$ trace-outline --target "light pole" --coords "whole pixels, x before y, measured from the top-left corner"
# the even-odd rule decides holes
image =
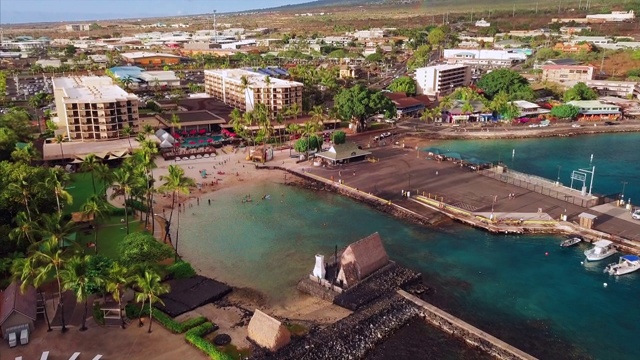
[[[560,182],[560,177],[561,165],[556,166],[558,167],[557,182],[558,185]]]
[[[625,181],[620,182],[623,184],[622,191],[620,196],[621,200],[624,200],[624,195],[626,184],[629,182]]]

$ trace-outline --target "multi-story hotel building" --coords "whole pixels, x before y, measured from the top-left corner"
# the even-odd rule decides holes
[[[470,85],[471,79],[471,70],[469,66],[463,65],[439,65],[435,66],[430,66],[416,69],[416,73],[417,93],[428,95],[446,95],[452,92],[456,88]]]
[[[240,69],[226,69],[221,70],[205,70],[205,92],[209,95],[220,100],[229,105],[243,111],[252,111],[257,103],[265,104],[274,117],[285,108],[290,107],[295,103],[302,108],[302,100],[303,84],[298,82],[283,80],[275,78],[269,78],[265,75],[258,73]]]
[[[66,132],[70,141],[98,141],[124,138],[120,131],[126,127],[132,127],[136,133],[139,127],[138,98],[134,95],[126,92],[114,84],[111,78],[104,76],[93,76],[91,77],[66,77],[53,79],[53,87],[59,127],[66,127]]]

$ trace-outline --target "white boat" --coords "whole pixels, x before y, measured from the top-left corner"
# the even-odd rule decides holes
[[[606,258],[613,255],[617,252],[612,242],[608,240],[599,240],[593,244],[594,247],[584,252],[585,256],[588,261],[598,261]]]
[[[561,242],[560,246],[563,247],[570,247],[575,245],[583,241],[582,237],[581,237],[577,235],[571,235],[565,240]]]
[[[630,273],[640,269],[640,257],[633,255],[624,255],[619,258],[619,262],[610,264],[605,268],[604,272],[608,272],[610,275],[614,275],[618,276]]]

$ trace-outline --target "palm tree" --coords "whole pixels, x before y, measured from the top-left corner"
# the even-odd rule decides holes
[[[48,280],[46,276],[40,276],[40,272],[42,272],[43,268],[38,266],[37,265],[33,258],[28,258],[20,257],[13,260],[11,264],[11,272],[13,280],[20,282],[20,289],[23,294],[28,286],[32,286],[37,290],[40,297],[44,304],[44,313],[48,328],[48,331],[52,331],[46,307],[45,297],[41,289],[43,283]]]
[[[165,182],[158,190],[162,192],[172,192],[172,202],[170,215],[164,238],[164,242],[166,243],[169,232],[169,227],[171,223],[177,197],[179,192],[185,195],[189,195],[189,186],[195,186],[195,182],[192,178],[184,176],[184,169],[176,165],[169,165],[168,170],[168,175],[160,177],[160,180]],[[176,242],[175,248],[176,258],[177,256],[177,249],[178,245]]]
[[[432,108],[434,109],[425,109],[422,114],[420,118],[422,120],[426,122],[430,122],[435,120],[440,112],[441,111],[437,108]]]
[[[63,146],[62,145],[64,141],[64,138],[62,134],[58,134],[54,139],[54,142],[60,145],[61,157],[61,159],[65,159],[64,158]]]
[[[97,194],[96,190],[95,181],[94,170],[99,166],[97,165],[101,163],[96,155],[92,153],[86,155],[81,165],[81,170],[90,172],[92,183],[93,190],[94,194]]]
[[[92,195],[85,202],[82,207],[82,211],[84,216],[89,219],[93,228],[94,236],[94,251],[97,255],[98,251],[98,222],[95,220],[103,218],[108,213],[108,208],[107,204],[102,196]]]
[[[154,129],[152,125],[148,124],[144,124],[142,128],[142,133],[146,136],[153,134],[155,130]]]
[[[74,222],[70,220],[66,221],[60,213],[55,212],[51,214],[40,214],[40,221],[35,224],[35,230],[42,242],[50,240],[55,240],[60,248],[66,248],[65,240],[68,240],[68,235],[72,233],[75,226]],[[37,246],[36,242],[33,246]]]
[[[122,311],[122,293],[127,286],[131,283],[131,279],[130,270],[116,262],[114,262],[111,267],[105,279],[104,279],[106,290],[112,294],[114,300],[118,301],[119,310],[119,314],[121,321],[121,326],[123,330],[125,327],[125,320]]]
[[[169,292],[171,288],[166,284],[162,284],[160,275],[150,269],[146,269],[143,275],[137,275],[135,278],[135,284],[139,290],[136,294],[136,301],[143,302],[143,307],[145,301],[149,303],[149,324],[148,333],[152,333],[151,327],[153,314],[153,304],[158,302],[164,305],[163,301],[158,297],[161,295]]]
[[[132,85],[133,81],[133,79],[129,76],[128,76],[121,79],[120,82],[125,89],[126,91],[130,91],[130,86]]]
[[[66,332],[66,322],[64,312],[64,302],[61,295],[63,288],[62,283],[61,272],[63,265],[68,257],[68,253],[60,246],[60,242],[53,237],[34,247],[31,254],[27,260],[33,262],[30,266],[37,269],[37,274],[33,282],[35,283],[42,284],[52,277],[55,277],[58,287],[59,307],[61,312],[62,332]]]
[[[170,121],[170,126],[172,130],[172,136],[174,136],[176,129],[180,129],[182,125],[181,124],[180,119],[177,114],[173,113],[171,116]]]
[[[56,199],[58,213],[61,213],[61,205],[60,198],[67,204],[72,204],[73,199],[69,192],[66,191],[63,184],[64,180],[68,179],[68,175],[65,173],[60,174],[58,170],[50,167],[49,172],[50,177],[45,180],[45,185],[50,186],[53,188]],[[58,178],[61,174],[63,181]]]
[[[266,76],[264,82],[265,80],[265,85],[267,89],[268,97],[269,101],[268,106],[269,114],[271,114],[271,110],[273,109],[273,97],[271,85],[272,85],[272,81],[270,76]]]
[[[306,157],[308,160],[308,155],[310,147],[310,139],[311,135],[315,135],[318,130],[317,124],[313,122],[309,121],[306,121],[303,125],[301,129],[302,133],[302,136],[306,136],[307,138],[307,146]]]
[[[101,182],[102,186],[99,193],[100,195],[104,195],[105,191],[112,182],[113,176],[113,172],[106,163],[98,163],[94,169],[97,180]]]
[[[286,130],[290,135],[290,145],[289,143],[290,150],[290,154],[289,154],[291,157],[291,151],[292,147],[291,140],[293,137],[293,135],[298,134],[300,130],[300,126],[299,125],[294,123],[290,123],[289,125],[288,123]]]
[[[134,129],[130,126],[125,126],[121,131],[121,135],[125,137],[127,137],[129,143],[130,149],[130,151],[132,151],[131,136],[133,135],[134,131]]]
[[[328,115],[331,120],[333,120],[334,126],[334,130],[336,129],[337,125],[336,120],[339,120],[340,118],[339,112],[337,108],[335,107],[333,107],[329,109],[329,113]]]
[[[91,257],[87,255],[82,256],[76,255],[67,260],[59,273],[59,276],[62,281],[63,290],[71,290],[75,295],[78,302],[84,302],[84,311],[82,321],[82,327],[78,330],[83,331],[87,330],[86,321],[88,310],[88,300],[89,296],[88,287],[88,283],[93,280],[99,282],[102,280],[92,275],[89,269],[89,262]]]
[[[252,111],[254,106],[253,101],[252,87],[250,86],[252,85],[251,81],[246,75],[242,75],[240,79],[240,87],[241,91],[245,94],[245,100],[248,94],[252,94],[249,97],[250,104],[250,108],[246,107],[248,111]]]
[[[9,234],[9,238],[14,241],[19,245],[26,240],[29,245],[33,244],[35,242],[34,235],[36,231],[37,225],[32,221],[28,217],[26,213],[21,211],[16,215],[15,222],[17,226],[11,230]]]
[[[10,183],[7,188],[13,192],[18,193],[22,196],[22,200],[24,205],[27,212],[28,218],[31,222],[32,219],[31,214],[29,207],[29,201],[31,193],[32,186],[25,180],[25,176],[21,175],[17,183]]]
[[[322,126],[324,126],[324,122],[323,121],[325,117],[324,110],[322,106],[320,105],[315,105],[309,113],[312,117],[311,118],[312,121]]]
[[[250,141],[254,143],[255,146],[255,143],[253,131],[251,128],[253,125],[256,118],[256,117],[253,111],[248,111],[243,114],[243,126],[245,135],[248,139]]]
[[[289,107],[290,113],[294,118],[294,120],[297,120],[298,116],[300,115],[302,110],[298,104],[299,103],[294,103]]]
[[[126,233],[129,234],[129,221],[127,201],[132,191],[134,180],[131,173],[127,168],[123,167],[118,169],[113,172],[113,180],[112,187],[114,191],[111,196],[111,199],[113,199],[120,195],[124,196],[124,205],[126,228]]]

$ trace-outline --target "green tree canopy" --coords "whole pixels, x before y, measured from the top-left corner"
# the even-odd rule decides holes
[[[428,35],[428,40],[431,45],[435,47],[436,46],[440,45],[445,39],[446,35],[445,31],[440,27],[439,27],[430,31]]]
[[[125,265],[129,266],[137,264],[150,263],[154,263],[168,258],[174,255],[173,249],[168,245],[157,241],[150,233],[134,232],[126,236],[119,245],[120,257],[120,261]]]
[[[533,98],[533,92],[528,81],[518,73],[512,70],[506,69],[498,69],[484,75],[480,78],[477,84],[484,92],[488,98],[492,98],[501,91],[509,95],[509,100],[529,100]]]
[[[371,54],[366,57],[366,61],[371,62],[381,62],[384,58],[385,57],[381,54],[377,52],[372,54]]]
[[[556,106],[551,109],[550,113],[552,116],[564,119],[572,119],[576,117],[579,113],[579,108],[575,106],[567,104],[562,105]]]
[[[332,140],[334,144],[342,144],[346,142],[346,135],[344,131],[340,130],[333,132],[332,136]]]
[[[389,85],[388,89],[394,92],[399,92],[404,93],[408,95],[415,95],[417,91],[416,84],[415,80],[408,76],[403,76],[393,80],[393,82]]]
[[[565,102],[577,100],[592,100],[597,99],[598,95],[594,90],[590,88],[583,82],[579,82],[568,90],[564,94],[563,98]]]
[[[407,65],[410,70],[413,70],[417,68],[426,66],[429,62],[430,56],[432,49],[430,45],[426,44],[418,47],[414,52],[409,60],[408,59]]]
[[[334,98],[334,105],[341,119],[350,121],[354,119],[358,120],[358,129],[364,129],[366,120],[369,117],[376,114],[384,114],[389,118],[394,116],[396,112],[395,105],[386,97],[381,93],[366,88],[360,85],[340,91]]]

